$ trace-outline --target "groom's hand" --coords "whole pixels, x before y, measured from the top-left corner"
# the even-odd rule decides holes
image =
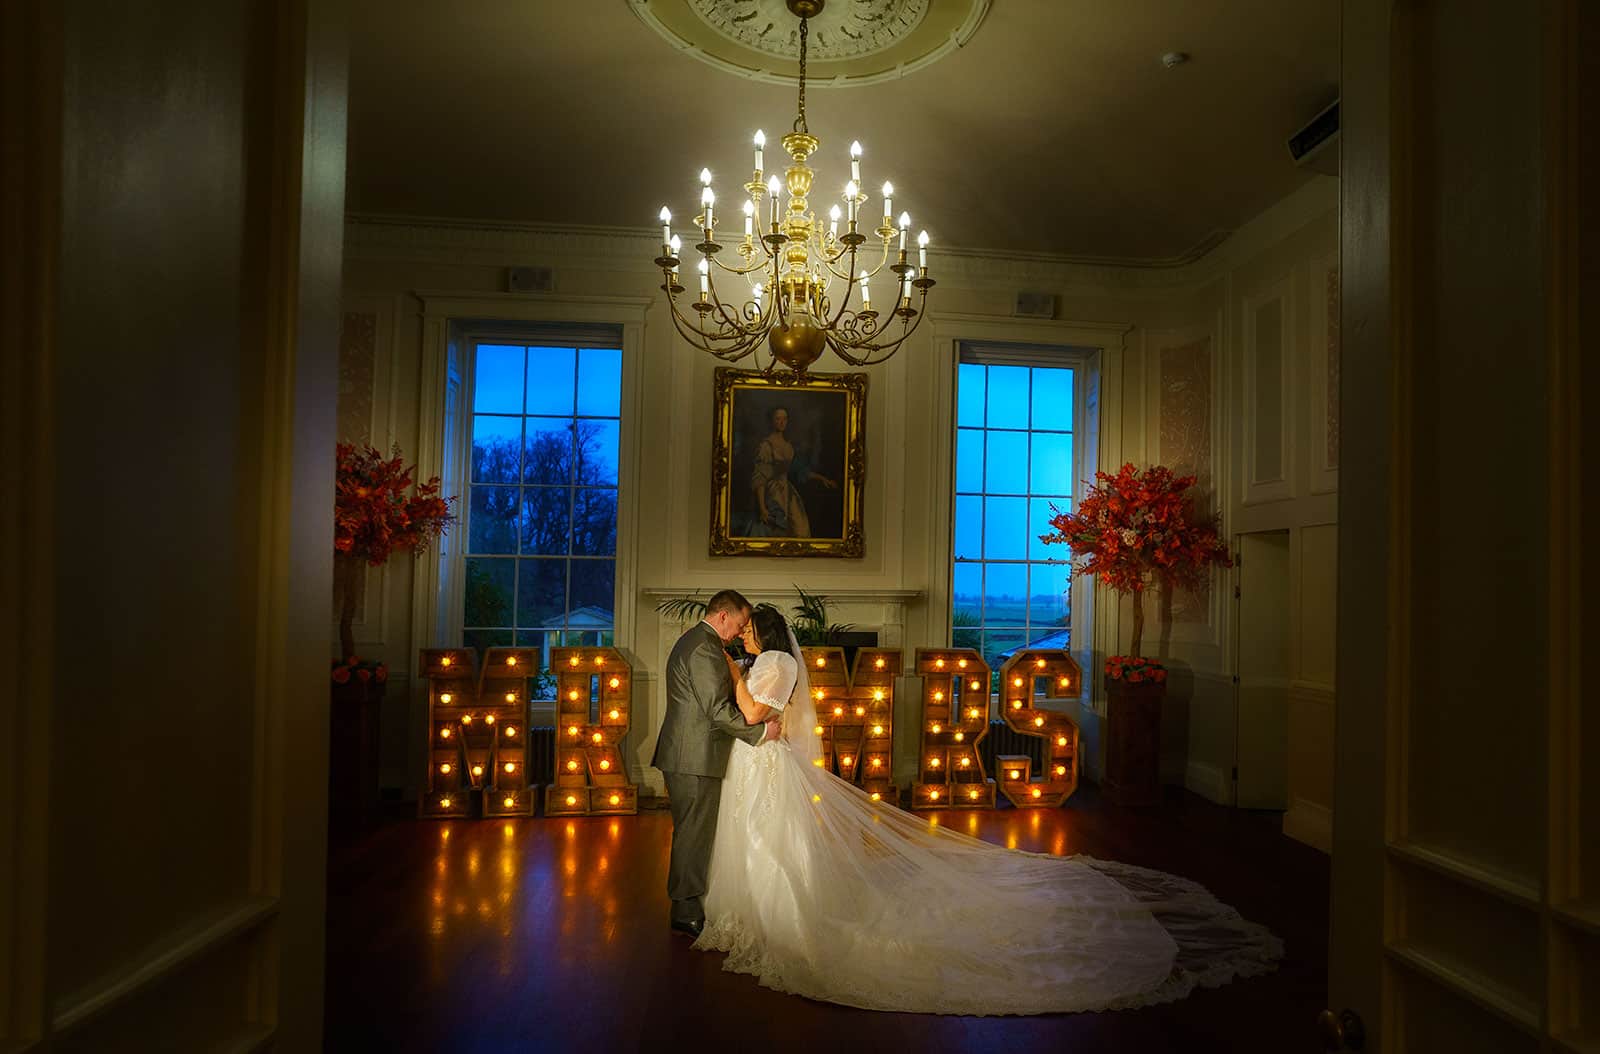
[[[765,722],[766,730],[762,740],[762,744],[773,741],[778,738],[781,733],[781,726],[780,719],[775,717],[770,719]]]

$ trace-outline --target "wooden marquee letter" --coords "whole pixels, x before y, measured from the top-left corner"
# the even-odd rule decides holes
[[[629,783],[620,744],[631,726],[631,665],[618,649],[606,647],[551,648],[551,668],[558,681],[555,782],[545,790],[545,816],[636,815],[638,808],[637,786]]]
[[[806,647],[802,650],[819,722],[812,731],[822,737],[822,766],[860,787],[875,800],[894,799],[891,773],[895,678],[901,670],[901,653],[895,649],[861,648],[856,652],[853,670],[847,675],[842,647]]]
[[[1018,808],[1058,807],[1077,789],[1079,773],[1079,728],[1066,714],[1035,707],[1039,679],[1047,679],[1056,695],[1078,692],[1082,684],[1081,668],[1067,651],[1056,649],[1024,649],[1015,653],[1001,669],[1001,695],[1004,717],[1010,727],[1021,734],[1043,738],[1046,744],[1045,771],[1034,778],[1031,758],[1025,755],[995,757],[1001,791]]]
[[[990,669],[975,649],[945,649],[918,649],[916,667],[924,682],[919,777],[913,788],[912,807],[918,809],[948,808],[994,808],[996,783],[985,775],[977,746],[988,732]]]
[[[527,776],[527,679],[538,671],[540,654],[536,648],[493,647],[486,651],[481,672],[475,648],[421,650],[421,667],[429,683],[428,716],[428,767],[418,813],[424,818],[467,817],[474,815],[473,797],[482,795],[482,817],[534,815],[534,795]]]

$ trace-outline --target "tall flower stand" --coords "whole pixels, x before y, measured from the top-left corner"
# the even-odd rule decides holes
[[[1105,678],[1107,698],[1106,757],[1101,793],[1109,803],[1121,806],[1146,806],[1158,804],[1163,800],[1160,774],[1160,726],[1165,684],[1151,681],[1131,685],[1124,679]]]
[[[386,684],[375,680],[361,681],[353,676],[347,683],[331,685],[329,757],[329,827],[347,830],[361,827],[376,817],[380,798],[379,777],[380,710]]]

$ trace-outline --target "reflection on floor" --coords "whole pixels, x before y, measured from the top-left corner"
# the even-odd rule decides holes
[[[1311,1051],[1315,1016],[1325,1003],[1328,858],[1277,833],[1277,816],[1226,809],[1173,789],[1163,807],[1135,811],[1101,804],[1090,784],[1059,810],[923,814],[1000,845],[1055,854],[1085,853],[1184,874],[1286,939],[1287,957],[1278,974],[1199,993],[1180,1003],[1138,1011],[1025,1018],[964,1018],[866,1012],[780,995],[743,976],[720,971],[721,956],[695,952],[668,931],[664,883],[671,823],[665,811],[644,811],[639,817],[437,822],[395,818],[330,851],[326,1033],[329,1051],[611,1051],[691,1049],[835,1050],[1090,1051]]]

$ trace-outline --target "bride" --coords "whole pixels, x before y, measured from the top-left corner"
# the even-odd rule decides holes
[[[781,612],[765,604],[756,608],[742,640],[756,659],[746,679],[733,669],[740,708],[751,722],[782,712],[783,736],[761,748],[735,741],[723,786],[705,906],[707,923],[694,948],[728,952],[724,969],[751,974],[775,990],[866,1009],[970,1015],[1045,1013],[1135,1007],[1182,998],[1198,985],[1212,986],[1273,969],[1282,942],[1183,878],[1115,862],[1009,851],[919,819],[821,769],[816,717],[800,649]]]

